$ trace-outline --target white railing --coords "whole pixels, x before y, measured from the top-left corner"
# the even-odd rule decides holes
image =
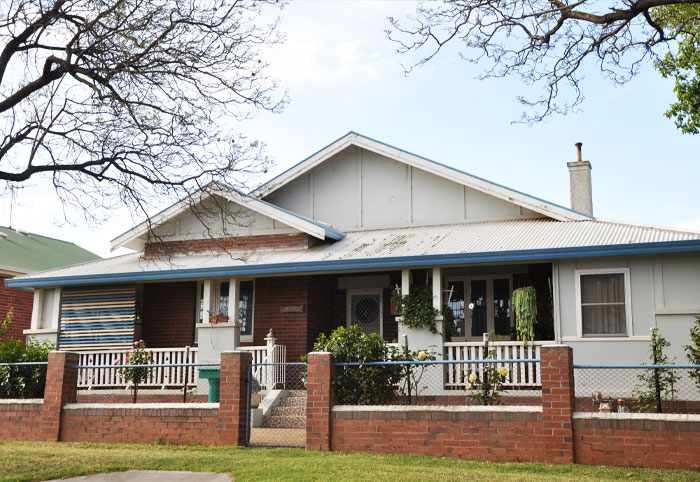
[[[542,345],[553,343],[549,341],[536,341],[532,344],[528,343],[524,346],[522,341],[496,341],[488,343],[488,351],[494,351],[493,359],[501,360],[540,359],[540,349]],[[496,368],[507,367],[508,373],[505,384],[505,388],[526,388],[530,387],[537,388],[541,385],[540,378],[540,362],[535,362],[498,363]],[[445,360],[485,360],[484,342],[445,342],[444,346],[445,350]],[[474,371],[480,376],[484,369],[484,364],[456,364],[448,366],[446,382],[446,386],[457,387],[464,387],[470,372]]]
[[[196,386],[198,381],[198,371],[196,367],[161,367],[157,366],[148,370],[148,375],[146,380],[139,384],[144,387],[157,387],[164,388],[173,387],[182,388],[186,382],[188,386]],[[83,368],[78,371],[78,388],[124,388],[129,384],[117,368]],[[153,353],[153,365],[161,365],[197,363],[198,357],[198,351],[196,347],[185,347],[181,348],[156,348],[147,350]],[[126,357],[128,351],[97,351],[80,353],[79,366],[94,366],[121,365],[126,364]]]
[[[277,388],[285,387],[286,375],[285,365],[263,365],[266,364],[281,364],[286,362],[286,346],[274,344],[276,343],[271,331],[266,339],[267,345],[265,346],[239,347],[239,350],[252,352],[253,357],[252,364],[254,365],[252,374],[254,379],[260,386],[260,390],[264,392]]]

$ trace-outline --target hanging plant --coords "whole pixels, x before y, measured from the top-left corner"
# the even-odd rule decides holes
[[[396,311],[398,315],[402,317],[402,323],[409,328],[414,329],[425,328],[429,328],[432,333],[437,333],[435,322],[435,318],[439,315],[439,311],[433,307],[433,300],[431,287],[426,284],[421,286],[412,286],[408,295],[397,294],[397,306]]]
[[[512,296],[513,308],[515,313],[516,323],[516,336],[518,340],[522,340],[524,345],[529,341],[534,342],[534,326],[536,322],[537,310],[536,291],[533,286],[529,286],[516,289],[513,291]]]

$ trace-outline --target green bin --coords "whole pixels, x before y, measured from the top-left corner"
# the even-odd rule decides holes
[[[199,368],[199,377],[203,379],[209,379],[209,384],[208,403],[219,403],[220,387],[220,368],[206,367],[204,368]]]

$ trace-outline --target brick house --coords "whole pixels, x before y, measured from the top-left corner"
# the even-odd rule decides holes
[[[44,307],[43,336],[59,341],[59,349],[92,353],[110,353],[126,349],[134,339],[143,338],[149,346],[173,354],[187,348],[201,360],[217,360],[221,351],[240,346],[260,353],[263,360],[271,329],[283,360],[294,361],[311,349],[318,335],[353,323],[394,343],[406,339],[412,348],[433,346],[439,357],[465,359],[491,329],[502,339],[496,343],[512,357],[528,357],[512,339],[514,318],[510,305],[514,288],[534,285],[538,302],[537,346],[550,340],[573,346],[577,362],[638,363],[645,360],[650,328],[659,327],[679,353],[700,303],[700,232],[605,221],[592,216],[591,164],[580,159],[569,163],[572,209],[556,205],[351,132],[246,195],[221,184],[197,201],[183,200],[152,218],[152,230],[144,222],[112,240],[112,248],[127,247],[137,251],[132,254],[19,276],[5,281],[8,286],[35,289],[34,306]],[[452,341],[443,339],[443,318],[437,317],[438,335],[404,328],[392,309],[392,293],[409,291],[412,285],[427,283],[432,287],[434,308],[451,307],[456,315]],[[61,301],[48,308],[49,299]]]
[[[33,311],[34,295],[30,289],[11,289],[6,287],[4,280],[38,271],[62,267],[99,259],[100,257],[72,243],[9,228],[0,226],[0,319],[5,319],[7,313],[11,310],[13,314],[13,323],[9,325],[3,339],[12,338],[23,340],[25,335],[25,330],[29,330]]]

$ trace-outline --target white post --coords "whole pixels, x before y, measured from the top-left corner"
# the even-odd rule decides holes
[[[39,289],[35,289],[34,292],[33,306],[31,322],[31,330],[36,330],[41,328],[40,323],[42,312],[42,302],[43,290]]]
[[[275,349],[276,338],[273,333],[271,328],[265,339],[267,347],[267,352],[266,363],[278,363],[279,361],[275,359],[274,355]],[[267,365],[264,370],[265,376],[264,384],[267,390],[275,389],[275,376],[277,369],[285,369],[282,367]]]
[[[203,301],[203,314],[202,312],[203,319],[200,321],[203,323],[209,323],[209,319],[212,314],[213,301],[213,295],[215,284],[213,280],[204,280],[202,289],[203,291],[202,297]]]
[[[229,281],[229,296],[228,313],[229,323],[234,323],[234,349],[238,349],[240,345],[240,326],[239,322],[240,288],[240,282],[238,278],[231,278]]]
[[[409,294],[410,286],[410,269],[406,268],[404,268],[403,270],[402,268],[401,281],[401,296],[405,296]]]
[[[51,324],[50,328],[54,328],[54,329],[58,330],[60,322],[61,297],[61,288],[55,288],[54,291],[53,306],[51,319],[50,324]]]
[[[432,270],[432,274],[433,282],[432,280],[433,303],[433,308],[439,311],[440,315],[435,319],[439,321],[443,319],[442,314],[442,289],[441,268],[435,266]]]

